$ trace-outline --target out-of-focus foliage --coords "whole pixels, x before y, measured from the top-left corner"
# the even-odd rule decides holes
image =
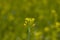
[[[60,40],[60,0],[0,0],[0,40]]]

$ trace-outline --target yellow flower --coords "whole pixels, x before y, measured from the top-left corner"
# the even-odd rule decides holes
[[[59,27],[60,23],[58,22],[56,22],[56,27]]]
[[[56,13],[56,11],[54,10],[50,11],[53,13]]]
[[[25,18],[25,20],[30,21],[30,18]]]
[[[41,35],[43,33],[41,32],[35,32],[34,35],[37,36]]]
[[[25,22],[24,25],[25,26],[26,26]]]
[[[33,18],[25,18],[25,20],[32,22],[36,19]]]
[[[32,21],[36,20],[34,19],[36,18],[32,18]]]
[[[25,21],[25,24],[27,24],[27,21]]]
[[[49,28],[47,27],[45,27],[44,31],[47,32],[49,31]]]
[[[33,27],[37,24],[33,24],[32,27]]]
[[[30,21],[31,23],[34,22],[35,19],[34,18],[30,18]]]

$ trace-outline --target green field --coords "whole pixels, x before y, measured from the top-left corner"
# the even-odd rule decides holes
[[[60,40],[60,0],[0,0],[0,40]]]

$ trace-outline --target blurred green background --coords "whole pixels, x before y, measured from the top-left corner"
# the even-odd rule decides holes
[[[60,40],[60,0],[0,0],[0,40]],[[24,19],[28,18],[29,19],[30,17],[31,21],[33,17],[35,20],[34,21],[30,23],[31,22],[26,22],[29,21]]]

